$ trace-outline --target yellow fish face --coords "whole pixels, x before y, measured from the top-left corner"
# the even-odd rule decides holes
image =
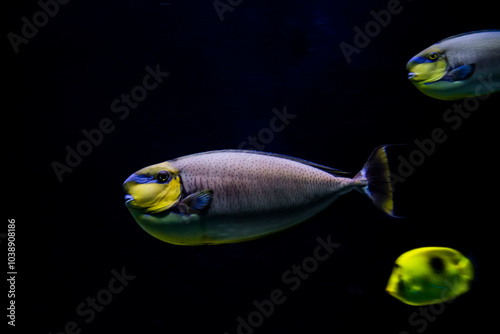
[[[409,78],[417,87],[437,81],[444,77],[448,68],[448,64],[445,55],[437,49],[428,49],[418,54],[409,61],[407,65],[407,69],[409,72]]]
[[[468,291],[470,287],[470,283],[474,276],[474,270],[472,264],[469,259],[454,249],[442,247],[426,247],[415,249],[402,254],[396,261],[391,275],[386,288],[387,292],[404,303],[411,305],[425,305],[439,303],[451,300]]]
[[[181,181],[179,175],[179,171],[171,166],[168,162],[164,162],[141,169],[130,176],[123,184],[123,189],[126,193],[125,198],[127,207],[143,211],[146,213],[158,213],[166,210],[177,204],[180,198],[181,192]]]

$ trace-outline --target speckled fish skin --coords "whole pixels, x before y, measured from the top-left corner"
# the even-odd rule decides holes
[[[338,177],[316,168],[295,161],[259,154],[225,151],[194,155],[171,161],[172,165],[181,171],[183,185],[185,193],[191,193],[205,189],[213,189],[214,197],[205,217],[205,226],[208,240],[248,239],[264,234],[268,234],[287,228],[308,218],[327,207],[340,195],[351,190],[356,186],[365,185],[357,181],[343,177]]]
[[[283,230],[306,220],[327,207],[339,196],[354,189],[364,191],[369,182],[363,168],[353,179],[337,175],[344,172],[295,158],[259,152],[238,150],[225,150],[200,153],[178,158],[145,168],[158,169],[158,165],[166,166],[181,179],[182,198],[209,189],[214,194],[206,212],[186,215],[172,210],[151,214],[146,213],[139,208],[128,205],[130,211],[141,227],[156,238],[173,244],[188,245],[216,244],[238,242],[254,239]],[[375,204],[388,213],[392,212],[392,194],[388,194],[391,202],[390,210],[379,206],[373,198]],[[124,182],[124,187],[138,176],[134,173]],[[390,180],[386,174],[385,179]]]

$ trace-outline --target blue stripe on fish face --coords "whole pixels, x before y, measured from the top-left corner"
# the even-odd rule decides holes
[[[426,57],[412,57],[414,58],[410,59],[410,63],[419,64],[424,63],[426,61]]]
[[[153,176],[141,175],[133,174],[134,176],[133,180],[137,183],[151,183],[156,182],[155,177]]]
[[[427,63],[431,63],[435,62],[440,58],[440,54],[439,54],[435,52],[432,52],[430,53],[424,57],[420,56],[416,56],[411,59],[410,60],[409,62],[414,64],[414,65],[418,64]]]
[[[154,176],[140,175],[138,175],[134,173],[130,177],[125,180],[124,185],[127,183],[132,181],[137,183],[140,184],[152,183],[157,182]]]
[[[419,57],[413,57],[410,61],[410,62],[415,64],[428,63],[434,62],[436,60],[431,60],[426,57],[422,57],[418,56]]]

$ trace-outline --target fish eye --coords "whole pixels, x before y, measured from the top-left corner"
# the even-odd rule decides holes
[[[432,61],[436,61],[438,58],[438,54],[436,52],[432,52],[432,54],[431,52],[427,58]]]
[[[443,272],[445,268],[445,264],[442,258],[438,257],[432,257],[429,262],[430,266],[433,270],[435,273],[439,273]]]
[[[170,178],[170,174],[169,172],[165,170],[162,170],[158,172],[156,178],[159,181],[157,182],[163,183],[167,182]]]

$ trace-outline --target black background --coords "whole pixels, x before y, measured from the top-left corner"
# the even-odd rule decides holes
[[[455,130],[443,121],[443,114],[457,102],[436,100],[423,95],[408,82],[405,64],[414,54],[445,37],[473,30],[498,28],[498,13],[492,1],[401,1],[402,9],[348,64],[338,45],[342,42],[353,44],[354,29],[374,20],[369,11],[386,9],[388,1],[276,1],[244,0],[220,20],[211,1],[84,1],[75,0],[60,6],[59,12],[15,53],[7,38],[8,32],[21,33],[23,15],[30,19],[40,8],[36,1],[8,2],[4,44],[7,56],[4,109],[4,181],[2,206],[5,216],[1,233],[6,233],[8,217],[16,219],[16,327],[8,330],[21,333],[60,333],[68,322],[74,321],[82,333],[237,333],[237,317],[245,318],[256,309],[252,302],[266,300],[275,288],[283,291],[287,299],[253,332],[258,333],[351,333],[379,332],[440,333],[483,332],[497,327],[497,168],[498,116],[499,94],[488,98]],[[275,107],[280,111],[285,106],[295,117],[263,150],[294,156],[356,173],[374,148],[383,144],[407,144],[390,150],[394,173],[398,171],[398,157],[409,157],[417,148],[413,141],[428,139],[435,128],[442,128],[447,137],[395,190],[399,219],[387,217],[358,192],[347,194],[311,220],[282,233],[246,243],[204,247],[183,247],[160,242],[141,230],[123,204],[122,182],[137,169],[183,155],[215,149],[237,148],[242,141],[268,127]],[[446,246],[455,248],[474,259],[478,276],[470,292],[436,310],[437,317],[415,316],[416,325],[408,321],[414,312],[426,311],[399,302],[384,291],[394,260],[405,251],[422,246]],[[64,163],[67,145],[73,148],[84,138],[81,131],[95,129],[103,118],[111,119],[115,127],[88,156],[59,182],[51,166],[54,161]],[[328,237],[341,246],[293,292],[282,279],[283,273],[313,254],[318,238]],[[113,101],[142,83],[146,66],[156,67],[171,74],[122,120],[109,107]],[[136,277],[89,323],[75,311],[78,305],[108,286],[113,270],[122,271]],[[5,239],[1,239],[3,254],[7,253]]]

